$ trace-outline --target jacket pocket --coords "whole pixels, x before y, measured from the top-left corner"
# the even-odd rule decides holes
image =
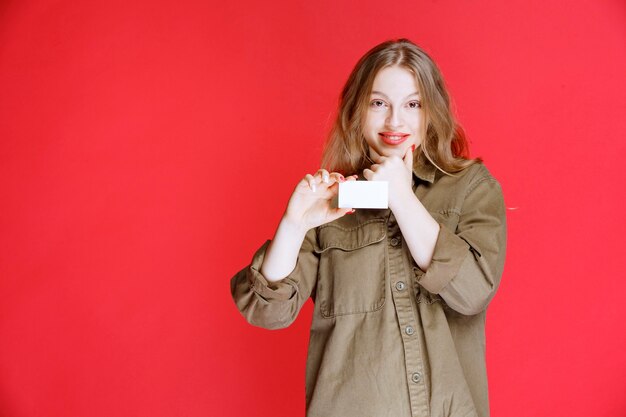
[[[319,305],[322,317],[329,318],[344,315],[372,312],[381,309],[385,301],[385,288],[387,280],[386,241],[386,228],[384,219],[373,219],[352,227],[346,227],[339,224],[331,223],[321,226],[318,230],[318,244],[315,250],[320,256],[316,300]]]

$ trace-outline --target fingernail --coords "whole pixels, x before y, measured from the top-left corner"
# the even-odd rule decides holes
[[[414,143],[411,147],[411,151],[414,152],[416,147],[416,146]]]
[[[350,210],[352,211],[347,212],[347,214],[351,214],[355,213],[356,210],[354,209]]]

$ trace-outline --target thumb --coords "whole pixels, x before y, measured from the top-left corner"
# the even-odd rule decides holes
[[[412,144],[407,150],[403,159],[403,161],[405,164],[406,168],[410,171],[412,171],[413,167],[413,153],[415,149],[416,145]]]
[[[329,215],[329,221],[332,221],[344,216],[344,215],[348,214],[352,214],[356,211],[355,210],[351,208],[334,208]]]

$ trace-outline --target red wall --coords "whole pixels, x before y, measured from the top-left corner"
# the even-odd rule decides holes
[[[304,366],[311,308],[309,304],[291,329],[271,332],[247,326],[229,297],[229,279],[273,232],[294,184],[307,172],[316,170],[323,141],[341,87],[354,63],[369,47],[388,38],[409,37],[425,47],[440,65],[474,149],[502,183],[509,212],[509,245],[503,282],[488,314],[488,360],[493,416],[626,416],[626,261],[623,253],[626,132],[626,5],[623,0],[458,1],[282,1],[278,2],[136,1],[79,2],[67,0],[3,1],[0,12],[0,416],[303,416]]]

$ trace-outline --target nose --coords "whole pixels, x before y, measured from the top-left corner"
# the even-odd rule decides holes
[[[390,108],[387,117],[387,121],[386,119],[387,125],[391,128],[396,128],[400,127],[402,123],[400,111],[401,110],[394,106]]]

